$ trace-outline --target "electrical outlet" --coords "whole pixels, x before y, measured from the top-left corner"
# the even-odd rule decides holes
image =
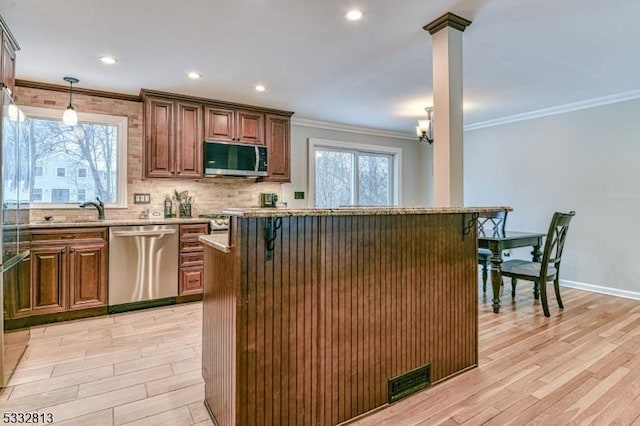
[[[148,193],[135,193],[134,196],[134,204],[150,204],[150,194]]]
[[[297,192],[298,191],[294,192],[294,199],[302,199],[306,198],[303,196],[305,195],[303,191]]]

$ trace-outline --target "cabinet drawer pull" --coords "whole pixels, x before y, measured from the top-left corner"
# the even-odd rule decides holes
[[[62,236],[61,234],[61,238],[64,239],[72,239],[76,238],[76,235],[63,234]]]

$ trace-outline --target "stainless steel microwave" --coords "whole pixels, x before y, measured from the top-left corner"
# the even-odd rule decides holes
[[[208,176],[241,176],[252,177],[267,176],[267,147],[260,145],[232,143],[217,141],[204,141],[204,173]]]

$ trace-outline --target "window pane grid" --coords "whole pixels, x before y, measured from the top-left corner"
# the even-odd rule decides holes
[[[83,122],[73,127],[64,125],[61,120],[31,116],[27,120],[32,140],[32,155],[33,165],[31,173],[31,201],[41,203],[76,203],[73,198],[86,200],[89,193],[99,197],[106,203],[116,203],[118,199],[118,163],[118,126],[113,124]],[[54,168],[47,164],[57,164]],[[35,187],[39,188],[40,192],[34,191]],[[76,197],[71,196],[75,192]]]
[[[339,149],[317,148],[315,152],[315,206],[327,208],[349,205],[378,206],[391,205],[393,197],[392,191],[393,185],[393,155],[364,151]]]

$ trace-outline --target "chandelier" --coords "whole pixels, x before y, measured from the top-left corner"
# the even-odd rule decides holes
[[[427,142],[432,145],[433,141],[433,107],[426,107],[425,110],[427,113],[427,119],[418,120],[418,124],[416,127],[416,131],[418,138],[420,142]]]

